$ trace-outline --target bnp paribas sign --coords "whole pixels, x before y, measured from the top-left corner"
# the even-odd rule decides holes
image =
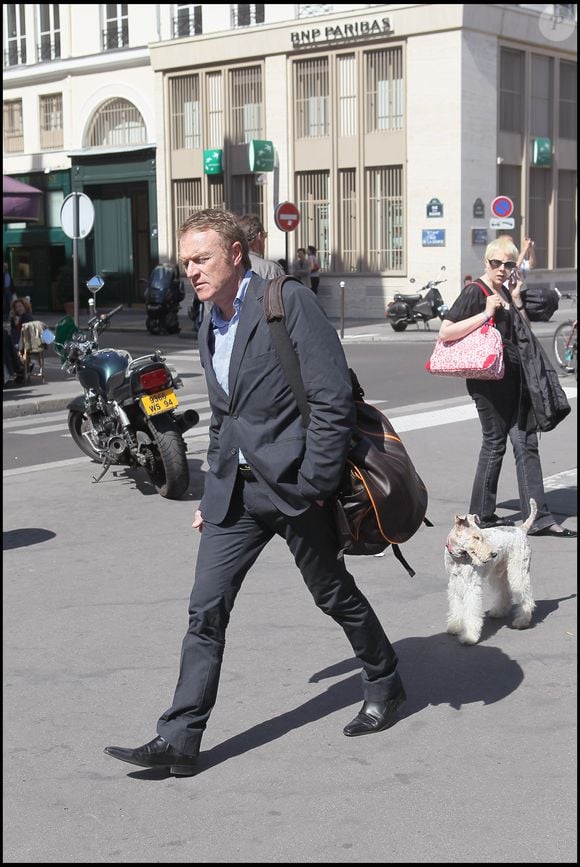
[[[372,37],[393,35],[394,31],[389,18],[381,18],[358,21],[344,22],[337,24],[329,24],[323,27],[307,28],[291,32],[292,47],[339,41],[356,41]]]
[[[273,171],[274,167],[274,147],[272,141],[264,140],[250,140],[248,147],[249,168],[251,172],[266,172]]]
[[[223,173],[223,151],[219,149],[204,150],[204,173],[207,175],[215,175]]]

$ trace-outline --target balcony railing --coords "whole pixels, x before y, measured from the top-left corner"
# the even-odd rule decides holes
[[[173,38],[179,38],[194,35],[200,35],[202,32],[202,14],[201,5],[194,6],[193,13],[189,10],[180,10],[176,18],[172,18]]]
[[[115,50],[128,46],[128,23],[124,21],[121,27],[110,27],[106,30],[102,32],[102,40],[103,50]]]
[[[38,62],[43,62],[60,59],[61,55],[60,40],[60,34],[55,34],[51,37],[41,37],[41,42],[36,46],[37,58]]]
[[[26,45],[24,41],[19,44],[14,42],[9,45],[8,49],[3,51],[3,64],[5,68],[8,67],[22,65],[26,64]]]
[[[24,149],[24,143],[23,134],[13,133],[5,131],[3,136],[5,153],[21,153]]]

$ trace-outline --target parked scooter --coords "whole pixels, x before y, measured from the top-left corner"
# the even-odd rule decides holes
[[[194,338],[196,340],[204,317],[204,303],[199,300],[195,292],[194,293],[192,303],[188,309],[187,313],[188,317],[193,323],[193,334]]]
[[[178,403],[175,390],[184,385],[175,370],[169,367],[158,349],[149,355],[133,359],[126,350],[99,349],[99,336],[123,305],[119,305],[108,313],[93,316],[88,323],[89,333],[80,331],[71,316],[63,317],[56,326],[55,348],[67,372],[76,375],[85,392],[68,403],[68,427],[75,444],[88,456],[103,465],[102,473],[93,482],[100,481],[112,464],[144,468],[160,496],[171,499],[179,499],[189,487],[189,473],[183,434],[200,420],[195,409],[176,414]]]
[[[405,330],[408,325],[422,323],[424,330],[430,330],[429,321],[435,318],[443,319],[448,307],[444,303],[443,299],[437,287],[442,283],[446,282],[446,277],[436,280],[432,280],[422,287],[417,294],[409,295],[395,293],[393,300],[387,305],[385,316],[390,322],[393,329],[398,332]],[[445,271],[447,267],[441,266],[441,272]],[[411,278],[411,283],[415,282],[414,278]]]
[[[179,333],[180,329],[178,315],[179,307],[185,296],[177,266],[163,265],[158,265],[153,270],[149,278],[144,294],[147,314],[146,327],[149,332],[154,335]]]

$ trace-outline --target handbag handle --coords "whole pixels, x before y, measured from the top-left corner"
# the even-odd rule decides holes
[[[481,280],[476,280],[472,282],[474,282],[482,291],[486,297],[489,297],[492,293],[488,288]],[[490,327],[495,327],[495,322],[493,315],[482,327]]]

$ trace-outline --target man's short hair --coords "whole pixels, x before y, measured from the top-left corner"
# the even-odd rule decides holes
[[[254,214],[246,214],[239,217],[238,222],[245,232],[249,245],[253,242],[259,234],[265,234],[265,229],[258,216]]]
[[[204,231],[212,229],[220,236],[222,248],[227,249],[235,242],[239,242],[242,250],[244,268],[248,270],[251,266],[248,242],[245,232],[242,228],[236,215],[224,209],[206,209],[193,212],[190,216],[180,227],[178,231],[178,238],[180,242],[183,235],[193,230]]]

